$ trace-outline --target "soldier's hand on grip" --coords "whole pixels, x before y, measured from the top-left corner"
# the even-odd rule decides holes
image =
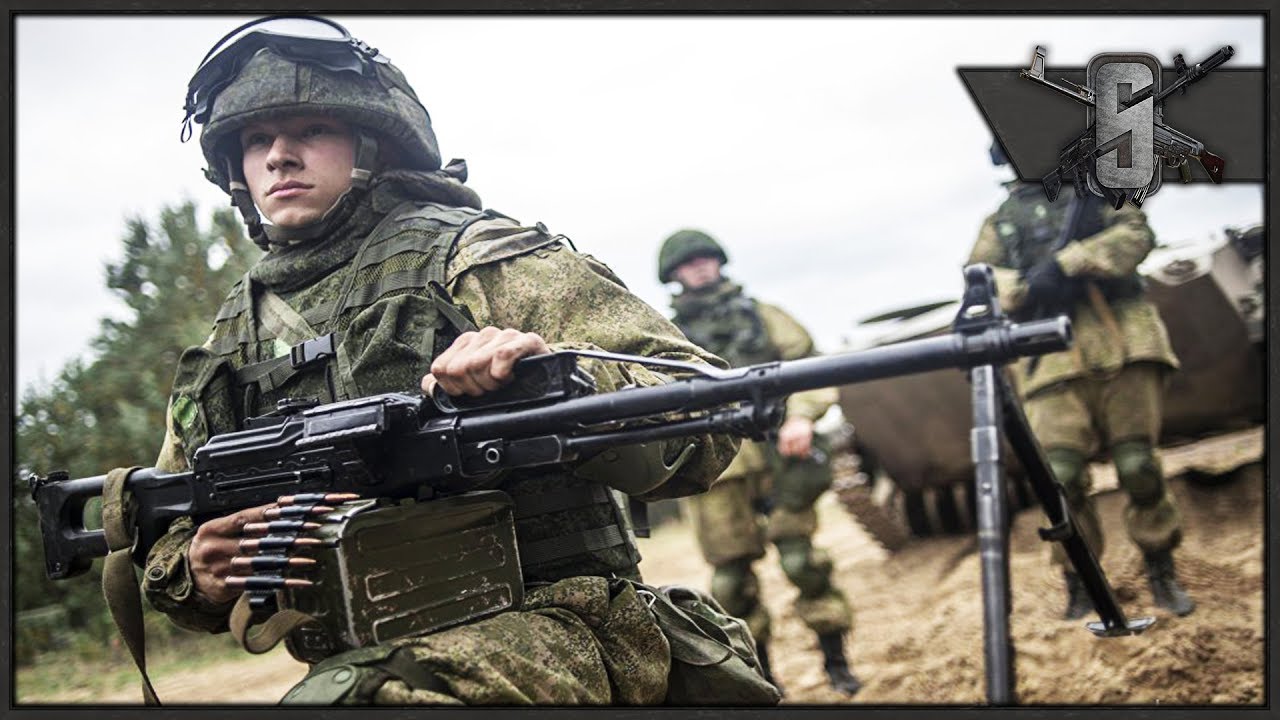
[[[476,331],[463,333],[431,363],[430,373],[422,378],[421,385],[424,394],[430,395],[437,384],[450,396],[466,395],[475,397],[498,388],[512,380],[514,363],[524,357],[549,353],[550,349],[541,336],[512,329],[499,329],[495,327],[486,327]]]
[[[787,419],[778,430],[778,451],[785,456],[792,457],[805,457],[809,455],[812,447],[813,429],[813,422],[807,418],[793,417]]]

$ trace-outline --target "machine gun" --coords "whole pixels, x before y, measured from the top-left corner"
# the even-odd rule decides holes
[[[979,511],[988,640],[989,693],[994,703],[1010,702],[1013,653],[1008,633],[1007,522],[999,456],[1000,418],[1053,524],[1043,537],[1063,543],[1101,617],[1089,627],[1100,636],[1141,632],[1151,620],[1127,621],[1098,563],[1077,531],[1061,493],[1009,389],[998,382],[998,366],[1016,359],[1065,349],[1071,341],[1070,321],[1064,317],[1017,324],[1000,313],[990,266],[967,267],[965,299],[951,334],[855,352],[721,370],[693,364],[589,351],[569,351],[520,360],[513,388],[461,406],[444,398],[391,393],[324,405],[305,402],[284,403],[277,416],[253,419],[244,430],[217,435],[196,451],[191,472],[164,473],[152,468],[133,471],[123,482],[131,501],[132,559],[140,565],[174,518],[187,515],[199,522],[275,501],[281,496],[445,499],[490,486],[497,471],[573,462],[611,447],[709,433],[726,433],[761,439],[779,424],[786,396],[801,391],[948,368],[964,368],[973,376],[975,406],[974,453],[978,467]],[[107,476],[74,479],[57,473],[29,478],[40,517],[47,575],[56,580],[80,574],[109,550],[105,531],[85,528],[84,504],[103,493]],[[691,372],[694,376],[661,385],[595,394],[575,361],[579,357],[650,364]],[[249,588],[260,593],[280,583]]]
[[[1225,161],[1205,148],[1203,143],[1161,122],[1158,112],[1153,125],[1153,153],[1169,167],[1177,168],[1182,182],[1189,183],[1191,178],[1188,160],[1193,158],[1199,161],[1213,183],[1221,183],[1225,167]],[[1075,185],[1077,194],[1082,194],[1087,186],[1097,157],[1110,149],[1102,150],[1097,143],[1094,124],[1090,124],[1084,133],[1071,142],[1060,154],[1058,167],[1043,178],[1042,182],[1047,198],[1052,202],[1056,200],[1063,180],[1070,180]],[[1127,108],[1152,98],[1157,109],[1174,90],[1185,92],[1187,87],[1230,59],[1234,53],[1232,46],[1224,46],[1204,61],[1188,68],[1181,55],[1175,56],[1175,67],[1179,76],[1176,81],[1158,93],[1154,93],[1154,84],[1134,94],[1121,104]],[[1020,72],[1020,76],[1046,86],[1091,108],[1096,107],[1096,93],[1091,89],[1063,80],[1067,87],[1044,78],[1045,48],[1037,46],[1030,68]],[[1128,199],[1139,207],[1148,193],[1146,188],[1136,189],[1126,194],[1102,186],[1094,182],[1108,202],[1117,209]]]

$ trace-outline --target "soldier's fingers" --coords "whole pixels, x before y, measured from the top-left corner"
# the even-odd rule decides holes
[[[188,551],[188,558],[193,569],[202,569],[215,568],[238,553],[238,539],[222,536],[215,536],[201,537],[197,536],[193,538]]]
[[[468,374],[474,384],[485,392],[495,390],[511,378],[511,366],[518,358],[528,354],[523,334],[513,329],[505,329],[492,336],[486,344],[476,349],[476,353],[468,367]]]
[[[250,523],[261,522],[265,520],[265,511],[269,508],[274,507],[275,503],[271,503],[243,510],[202,523],[197,530],[197,537],[203,536],[238,537],[241,533],[244,525]]]
[[[463,334],[432,362],[430,374],[445,393],[452,396],[465,395],[478,395],[481,391],[471,381],[467,373],[468,367],[479,347],[485,345],[497,330],[488,327],[478,331],[473,331]]]
[[[470,344],[455,355],[452,360],[446,363],[442,373],[436,373],[437,379],[450,395],[458,395],[479,396],[497,386],[489,374],[489,367],[492,357],[493,348],[502,342],[503,333],[495,328],[484,328]]]
[[[550,352],[549,348],[541,336],[535,333],[518,333],[515,337],[497,347],[489,370],[490,376],[501,383],[509,382],[512,378],[515,364],[521,358]]]
[[[468,346],[480,339],[480,333],[476,331],[469,331],[463,333],[433,360],[430,370],[432,375],[439,376],[445,373],[445,368],[460,353],[464,352]]]
[[[505,331],[495,331],[483,334],[482,339],[468,347],[466,353],[458,357],[450,367],[466,393],[470,395],[479,395],[497,387],[497,383],[490,375],[489,371],[494,351],[506,338]]]
[[[438,382],[432,374],[429,373],[421,379],[420,385],[424,396],[429,397],[433,394]]]

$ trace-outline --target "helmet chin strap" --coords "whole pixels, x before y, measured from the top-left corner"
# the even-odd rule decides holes
[[[239,211],[253,242],[264,250],[306,242],[324,236],[337,224],[349,217],[357,202],[369,188],[378,163],[378,143],[376,137],[362,129],[356,129],[355,151],[350,188],[340,195],[321,217],[310,223],[297,227],[286,227],[264,224],[253,201],[243,174],[243,168],[230,156],[226,156],[228,184],[233,206]]]

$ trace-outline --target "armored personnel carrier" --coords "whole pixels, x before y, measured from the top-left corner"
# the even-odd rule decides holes
[[[1262,471],[1265,365],[1263,271],[1264,226],[1243,228],[1226,228],[1222,236],[1207,241],[1156,248],[1140,268],[1150,297],[1158,306],[1181,364],[1166,388],[1160,453],[1169,477],[1182,475],[1202,483],[1232,477],[1235,473]],[[842,387],[840,406],[854,430],[845,443],[851,450],[837,461],[835,490],[842,503],[883,546],[894,550],[913,536],[969,532],[974,528],[974,501],[969,443],[970,393],[965,377],[957,371],[942,371]],[[863,321],[864,339],[846,349],[862,349],[947,332],[959,303],[941,301],[887,313]],[[1018,510],[1034,502],[1015,459],[1009,469],[1010,507]],[[1096,492],[1116,487],[1114,473],[1106,463],[1091,465]],[[1004,458],[1014,457],[1007,446]]]

